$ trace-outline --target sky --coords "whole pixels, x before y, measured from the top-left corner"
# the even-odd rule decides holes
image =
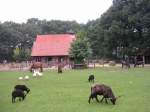
[[[26,22],[28,18],[37,18],[41,20],[45,19],[49,21],[50,20],[61,20],[68,21],[66,20],[72,21],[76,21],[79,23],[85,23],[89,21],[90,20],[94,20],[100,17],[101,15],[102,14],[107,11],[107,10],[112,4],[112,0],[0,0],[0,5],[1,3],[0,10],[0,21],[3,22],[8,21],[12,21],[18,23]]]

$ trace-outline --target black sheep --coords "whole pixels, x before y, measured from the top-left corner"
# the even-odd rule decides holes
[[[19,90],[26,91],[28,94],[30,91],[30,89],[25,85],[17,85],[13,88],[17,89],[21,89]]]
[[[93,82],[94,84],[94,77],[95,79],[94,75],[90,75],[88,79],[89,82]]]
[[[105,97],[106,104],[107,102],[108,104],[107,99],[111,99],[110,100],[115,106],[116,100],[118,98],[115,97],[111,88],[110,87],[103,84],[99,85],[101,84],[98,84],[92,87],[91,88],[91,96],[90,94],[88,102],[90,103],[91,98],[94,99],[92,98],[96,98],[96,101],[99,102],[98,98],[97,97],[98,95],[102,95],[104,97],[101,99],[101,103]]]
[[[12,103],[14,103],[16,98],[19,97],[19,101],[21,101],[21,99],[24,100],[26,96],[26,95],[22,90],[18,89],[17,89],[13,91],[12,94]]]

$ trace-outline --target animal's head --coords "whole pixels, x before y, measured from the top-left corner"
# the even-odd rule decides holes
[[[109,100],[115,105],[116,104],[116,100],[120,97],[122,96],[116,96],[118,97],[114,97]]]
[[[117,98],[111,98],[110,100],[113,104],[114,105],[115,105]]]
[[[27,94],[31,91],[30,90],[28,87],[24,86],[24,90],[28,93]]]
[[[23,101],[26,97],[26,94],[24,92]]]
[[[27,91],[28,94],[30,91],[30,89],[28,87],[26,91]]]

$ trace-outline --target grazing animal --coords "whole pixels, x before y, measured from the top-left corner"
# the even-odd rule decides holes
[[[94,77],[95,79],[94,75],[90,75],[88,79],[89,82],[93,82],[94,84]]]
[[[113,104],[115,105],[116,101],[117,98],[115,97],[113,92],[111,88],[110,87],[103,84],[96,84],[95,86],[91,87],[91,95],[89,97],[89,101],[88,99],[89,104],[92,97],[92,99],[95,98],[98,103],[99,101],[97,97],[99,94],[101,96],[102,94],[103,98],[101,100],[102,103],[103,99],[105,99],[105,102],[108,103],[107,100],[107,99],[111,99],[110,100],[112,103]]]
[[[59,63],[58,68],[58,73],[62,73],[62,67]]]
[[[14,87],[17,91],[17,89],[24,91],[26,91],[27,94],[28,92],[29,94],[30,90],[26,85],[17,85]]]
[[[143,65],[141,66],[144,67],[144,62],[142,57],[140,56],[135,56],[134,59],[134,67],[138,66],[139,68],[139,65]]]
[[[143,68],[144,66],[144,62],[142,61],[135,61],[134,66],[135,67],[141,65],[142,65]]]
[[[40,72],[43,72],[43,64],[40,62],[35,62],[31,65],[30,70],[30,72],[33,72],[33,70],[40,69]]]
[[[122,59],[121,64],[122,62],[122,68],[124,68],[124,66],[128,68],[130,68],[130,63],[127,61],[123,61]]]
[[[26,96],[26,94],[24,93],[25,92],[19,89],[17,89],[13,91],[12,94],[12,103],[14,103],[16,98],[19,97],[19,101],[21,101],[21,99],[24,100]]]

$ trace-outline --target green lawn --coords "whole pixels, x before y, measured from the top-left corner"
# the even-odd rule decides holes
[[[18,78],[23,72],[0,72],[0,112],[150,112],[150,68],[134,68],[127,70],[122,70],[119,68],[100,68],[98,69],[74,70],[66,70],[63,74],[59,74],[55,71],[44,71],[44,76],[41,78],[33,78],[31,73],[29,72],[24,73],[30,76],[30,81],[19,81]],[[95,100],[91,101],[91,104],[88,104],[88,99],[90,92],[90,88],[91,84],[87,81],[89,74],[94,74],[96,79],[96,83],[102,83],[111,86],[116,96],[122,95],[117,101],[116,105],[112,105],[109,101],[109,104],[101,103],[97,103]],[[13,89],[16,84],[25,84],[31,89],[31,93],[27,95],[26,99],[22,102],[17,101],[16,103],[12,104],[11,99],[11,93]]]

